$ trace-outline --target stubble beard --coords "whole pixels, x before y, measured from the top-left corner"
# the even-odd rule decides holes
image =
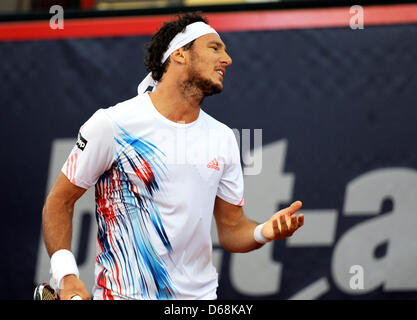
[[[222,85],[219,84],[207,78],[202,77],[200,73],[193,67],[196,64],[192,63],[189,70],[188,79],[183,82],[182,86],[184,93],[188,93],[188,95],[201,95],[201,102],[206,96],[210,96],[222,92]],[[194,54],[192,57],[192,62],[195,62],[198,57]]]
[[[222,91],[222,86],[216,83],[209,79],[203,77],[199,74],[195,73],[191,74],[188,80],[186,80],[190,88],[194,88],[201,92],[203,96],[204,97],[209,96],[223,92]]]

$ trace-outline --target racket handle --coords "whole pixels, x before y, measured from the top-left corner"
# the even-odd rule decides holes
[[[72,297],[71,300],[82,300],[82,298],[78,295],[76,295]]]

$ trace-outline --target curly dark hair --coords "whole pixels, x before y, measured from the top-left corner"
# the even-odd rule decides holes
[[[152,78],[159,82],[165,72],[170,60],[169,57],[162,65],[161,60],[164,53],[167,49],[172,39],[179,33],[184,31],[187,25],[192,23],[201,21],[207,23],[208,23],[207,19],[202,16],[200,12],[195,12],[191,13],[183,13],[177,15],[177,19],[169,22],[165,22],[161,28],[153,35],[150,42],[147,46],[147,51],[144,63],[149,72],[152,72]],[[191,49],[194,41],[192,41],[183,47],[187,50]]]

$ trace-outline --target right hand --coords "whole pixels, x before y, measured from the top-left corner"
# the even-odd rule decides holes
[[[73,274],[65,276],[62,280],[59,293],[61,301],[62,300],[71,300],[71,298],[78,295],[79,296],[84,300],[91,300],[91,298],[83,282]]]

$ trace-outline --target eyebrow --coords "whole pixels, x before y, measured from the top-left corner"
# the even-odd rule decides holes
[[[209,45],[214,44],[220,47],[223,47],[226,51],[226,45],[225,45],[222,43],[218,41],[212,40],[214,41],[211,41],[207,44]]]

